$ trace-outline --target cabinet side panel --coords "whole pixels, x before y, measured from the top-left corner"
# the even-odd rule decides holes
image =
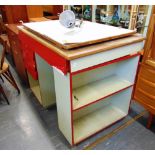
[[[133,87],[131,87],[123,91],[119,94],[114,96],[114,97],[111,98],[111,102],[112,102],[114,107],[121,110],[121,111],[127,115],[128,113],[131,99],[132,91],[133,91]]]
[[[57,112],[58,116],[58,120],[59,128],[64,135],[66,137],[70,144],[72,144],[72,137],[71,114],[71,108],[70,91],[70,77],[69,73],[66,75],[64,75],[57,70],[57,69],[53,67],[54,75],[55,86],[56,96]]]
[[[38,77],[40,88],[40,90],[42,98],[42,102],[44,107],[48,107],[55,104],[56,100],[55,93],[54,81],[53,68],[44,60],[36,54],[35,53],[36,61],[37,65]]]
[[[121,77],[126,80],[131,82],[133,85],[134,83],[137,71],[138,64],[139,60],[139,56],[136,56],[136,57],[129,59],[126,61],[124,61],[118,64],[118,68],[116,69],[116,73],[121,79]]]

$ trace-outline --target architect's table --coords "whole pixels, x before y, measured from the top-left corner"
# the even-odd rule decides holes
[[[123,118],[128,114],[130,102],[139,60],[140,51],[143,49],[143,42],[144,38],[140,35],[136,34],[131,36],[100,43],[78,48],[68,50],[60,48],[43,38],[22,27],[21,26],[19,36],[22,43],[24,59],[28,74],[31,88],[37,97],[37,95],[40,90],[41,97],[38,98],[44,107],[48,107],[56,102],[59,128],[71,145],[76,144]],[[56,101],[55,100],[55,93],[56,95]]]

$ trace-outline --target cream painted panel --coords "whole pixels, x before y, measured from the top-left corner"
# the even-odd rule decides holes
[[[61,74],[61,72],[54,67],[53,66],[54,76],[55,85],[56,97],[57,108],[58,120],[59,128],[66,138],[70,143],[71,145],[72,143],[72,136],[71,119],[71,108],[70,91],[70,80],[69,73],[66,75]]]
[[[36,58],[37,68],[38,73],[38,77],[40,89],[41,97],[42,99],[42,103],[43,107],[48,107],[54,105],[55,105],[56,101],[55,93],[54,80],[53,69],[49,64],[48,65],[46,61],[42,59],[39,55],[35,54]]]
[[[142,50],[143,46],[143,42],[138,42],[140,43],[134,43],[134,44],[121,47],[110,50],[103,52],[88,56],[81,58],[76,59],[71,61],[71,72],[73,72],[87,68],[93,66],[106,62],[112,60],[122,57],[127,55],[132,54],[141,50]]]

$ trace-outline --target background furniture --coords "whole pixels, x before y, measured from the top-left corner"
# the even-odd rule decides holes
[[[11,73],[9,68],[9,64],[4,61],[5,57],[6,49],[6,43],[7,45],[6,41],[1,45],[3,45],[3,49],[2,54],[0,61],[0,76],[3,82],[4,82],[3,79],[4,77],[17,91],[19,95],[20,91]],[[8,104],[9,104],[8,100],[6,96],[2,87],[3,86],[0,86],[0,90],[5,98]]]
[[[10,45],[9,41],[8,36],[6,33],[6,28],[4,23],[3,20],[2,16],[0,14],[0,43],[2,43],[6,41],[7,43],[7,48],[6,46],[7,50],[6,48],[7,52],[10,52]]]
[[[60,14],[63,10],[63,6],[61,5],[28,5],[26,6],[27,10],[27,13],[29,21],[31,21],[31,18],[37,18],[35,17],[39,18],[43,17],[54,20],[54,19],[58,19],[58,14]]]
[[[15,24],[7,24],[6,27],[7,32],[9,40],[11,47],[12,54],[16,69],[17,72],[20,77],[25,84],[28,84],[27,76],[25,68],[25,66],[23,58],[23,53],[21,47],[21,43],[18,37],[19,31],[17,27],[19,25]]]
[[[0,85],[0,92],[3,96],[7,102],[9,106],[9,104],[10,104],[4,91],[2,85],[1,87],[1,82]]]
[[[148,26],[152,8],[152,6],[146,5],[64,5],[63,10],[69,9],[73,10],[76,14],[78,18],[83,18],[90,21],[107,24],[110,25],[122,27],[131,29],[135,29],[136,28],[139,33],[143,34],[143,36],[146,36]],[[85,17],[86,12],[88,15]],[[85,18],[88,16],[90,18]]]
[[[26,7],[25,5],[11,5],[13,6],[9,5],[4,5],[2,6],[1,4],[0,9],[0,11],[2,15],[4,23],[8,23],[10,24],[15,23],[19,23],[19,21],[28,22],[28,19]]]
[[[1,82],[0,85],[0,94],[2,94],[6,101],[8,105],[10,104],[8,99],[6,95],[2,86],[1,87]]]
[[[153,7],[151,20],[150,21],[148,33],[146,42],[144,50],[144,56],[141,64],[139,70],[136,86],[134,95],[134,99],[144,106],[150,113],[150,115],[147,127],[149,128],[151,124],[153,117],[154,114],[155,116],[155,28],[155,7]]]

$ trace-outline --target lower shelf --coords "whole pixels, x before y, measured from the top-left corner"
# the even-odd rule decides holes
[[[119,109],[113,106],[109,106],[109,104],[103,108],[85,116],[74,121],[74,142],[77,143],[88,137],[104,128],[126,116],[127,114],[122,111]]]

